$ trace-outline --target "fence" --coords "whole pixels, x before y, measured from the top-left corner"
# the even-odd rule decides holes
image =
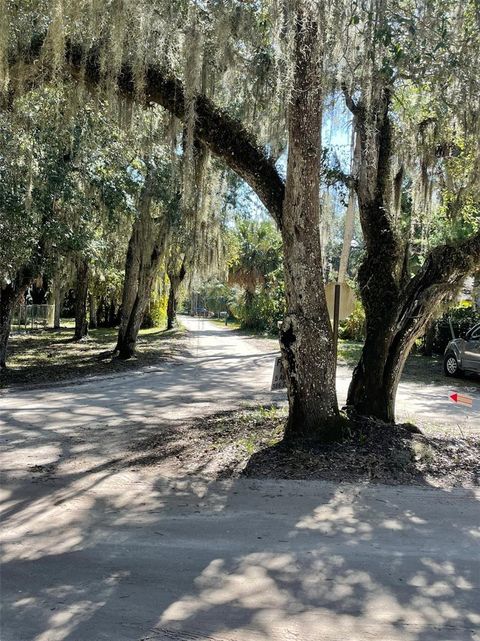
[[[13,314],[12,323],[12,330],[19,329],[32,330],[49,327],[53,327],[54,319],[54,305],[40,304],[35,304],[29,305],[23,304],[16,307]]]

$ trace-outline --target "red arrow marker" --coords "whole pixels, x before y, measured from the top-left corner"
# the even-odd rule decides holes
[[[470,397],[465,395],[461,395],[455,392],[450,395],[450,398],[453,402],[471,407],[473,406],[473,398]]]

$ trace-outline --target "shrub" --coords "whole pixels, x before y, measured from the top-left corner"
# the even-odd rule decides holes
[[[241,292],[231,304],[229,310],[240,323],[243,328],[257,331],[268,332],[274,334],[278,334],[278,322],[284,319],[285,311],[285,305],[283,275],[283,271],[279,269],[266,275],[264,284],[260,287],[256,288],[255,292]]]
[[[167,318],[167,314],[168,294],[166,290],[160,294],[156,293],[152,294],[151,298],[143,319],[141,327],[146,328],[162,327],[165,326]]]
[[[363,306],[361,302],[357,301],[353,312],[348,318],[341,322],[339,330],[340,339],[341,338],[345,340],[359,341],[363,341],[365,337],[365,314]]]

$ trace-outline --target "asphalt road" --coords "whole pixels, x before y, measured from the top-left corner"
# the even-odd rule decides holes
[[[267,401],[273,353],[206,321],[187,320],[191,332],[190,357],[140,374],[88,381],[83,384],[9,393],[0,397],[2,537],[2,612],[0,638],[4,641],[142,641],[153,639],[228,641],[284,640],[289,641],[480,641],[480,492],[476,490],[352,485],[315,482],[233,480],[220,482],[198,477],[160,476],[154,466],[120,470],[109,464],[135,436],[161,431],[162,422],[169,424],[252,400]],[[410,412],[423,411],[439,417],[437,406],[427,403],[427,395],[419,408],[408,405]]]

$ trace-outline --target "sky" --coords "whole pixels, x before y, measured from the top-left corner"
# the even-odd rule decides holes
[[[336,154],[343,170],[348,172],[350,164],[351,136],[351,118],[342,101],[336,100],[332,108],[327,112],[322,130],[322,145]],[[257,196],[247,184],[243,182],[237,192],[237,205],[236,210],[248,215],[255,219],[264,220],[269,218],[269,214]],[[286,176],[287,152],[285,151],[280,157],[276,164],[279,173],[284,177]],[[342,205],[335,208],[339,215],[344,210]]]

